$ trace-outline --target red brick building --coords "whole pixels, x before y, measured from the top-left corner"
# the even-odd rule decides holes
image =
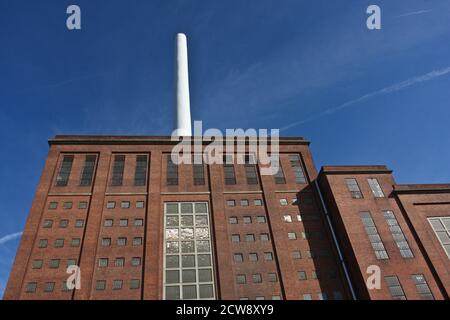
[[[309,148],[309,142],[301,138],[280,138],[280,169],[275,176],[261,175],[261,168],[247,157],[245,164],[214,164],[174,165],[169,157],[175,143],[168,137],[120,136],[57,136],[49,141],[50,150],[34,199],[5,293],[4,299],[342,299],[448,299],[450,286],[450,185],[396,185],[390,170],[381,166],[324,167],[318,175]],[[365,286],[369,265],[378,265],[381,271],[381,288],[370,290]],[[69,275],[66,271],[68,265],[80,266],[81,289],[69,290],[65,284]]]

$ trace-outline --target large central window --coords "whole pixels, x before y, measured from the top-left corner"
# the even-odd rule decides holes
[[[164,299],[215,299],[215,291],[212,258],[212,249],[210,227],[210,220],[208,206],[207,202],[169,202],[164,204],[164,287],[163,291]]]

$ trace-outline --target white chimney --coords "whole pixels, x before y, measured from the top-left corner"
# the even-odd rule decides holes
[[[175,62],[176,66],[175,73],[175,93],[176,97],[175,108],[176,115],[175,122],[175,129],[178,136],[192,136],[191,122],[190,105],[189,86],[188,67],[187,44],[186,34],[178,33],[176,37],[176,49]]]

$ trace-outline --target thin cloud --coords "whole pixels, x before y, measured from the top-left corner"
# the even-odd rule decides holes
[[[330,108],[326,110],[312,116],[301,121],[294,122],[279,129],[281,130],[286,130],[295,126],[309,122],[315,120],[324,116],[332,114],[343,109],[347,108],[364,101],[380,96],[392,93],[420,83],[432,80],[440,77],[450,73],[450,67],[449,67],[438,70],[435,70],[423,75],[417,76],[406,80],[371,93],[369,93],[358,98],[344,103],[339,106]]]
[[[9,234],[0,238],[0,245],[2,245],[21,236],[22,234],[22,232],[18,232],[10,234]]]
[[[396,16],[397,18],[410,16],[423,14],[428,13],[434,11],[431,9],[427,9],[429,10],[422,10],[411,12],[406,13]]]

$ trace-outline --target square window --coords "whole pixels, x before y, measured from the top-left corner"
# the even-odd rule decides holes
[[[268,273],[268,281],[271,282],[277,282],[277,274],[275,273]]]
[[[73,204],[72,202],[64,202],[63,207],[65,209],[71,209]]]
[[[264,216],[258,216],[257,218],[257,222],[260,223],[266,223],[266,217]]]
[[[273,256],[272,252],[265,252],[264,255],[265,260],[269,261],[273,260]]]
[[[102,246],[110,246],[111,244],[111,238],[103,238],[102,241]]]
[[[139,289],[140,287],[140,280],[138,279],[131,279],[130,282],[130,289]]]
[[[238,234],[233,234],[231,238],[232,238],[232,242],[238,243],[239,241],[240,243],[240,235]]]
[[[243,199],[241,200],[240,201],[240,205],[243,206],[249,206],[249,203],[247,199]]]
[[[100,258],[98,262],[98,266],[101,267],[107,267],[108,265],[108,258]]]
[[[197,256],[198,266],[201,267],[211,266],[211,256],[208,254],[201,254]]]
[[[235,253],[234,256],[234,261],[237,262],[243,262],[243,254],[241,253]]]
[[[239,284],[246,284],[246,276],[241,274],[242,275],[237,275],[236,278],[236,283]]]
[[[37,287],[37,283],[35,282],[29,282],[31,283],[27,283],[26,288],[26,292],[28,293],[32,293],[36,292]]]
[[[227,200],[227,206],[230,207],[235,207],[235,200]]]
[[[254,234],[246,234],[246,237],[245,238],[247,242],[251,242],[255,241],[255,237]]]
[[[141,258],[139,257],[133,257],[131,263],[132,266],[140,266],[141,264]]]
[[[182,282],[185,283],[189,283],[196,282],[196,271],[195,269],[191,270],[187,270],[183,269],[182,272]]]
[[[180,267],[179,262],[179,256],[177,255],[166,255],[166,268],[178,268]]]
[[[258,261],[258,254],[256,253],[249,253],[249,261],[254,262]]]
[[[196,285],[184,285],[182,288],[183,295],[183,299],[196,299],[197,297],[197,290]]]
[[[51,228],[53,224],[53,220],[47,219],[48,220],[44,220],[43,227],[44,228]]]
[[[124,227],[128,226],[128,219],[120,219],[119,221],[119,225],[120,227]]]
[[[39,242],[38,247],[41,248],[46,248],[48,244],[48,240],[46,239],[40,239]]]
[[[62,228],[67,228],[69,223],[70,222],[66,219],[62,219],[64,220],[60,220],[59,227]]]
[[[142,219],[135,219],[134,222],[134,226],[143,226],[144,222],[144,220]]]
[[[78,203],[78,208],[81,209],[86,209],[88,204],[86,201],[82,201]]]
[[[44,292],[53,292],[54,288],[55,282],[46,282],[44,288]]]
[[[293,251],[292,252],[292,258],[295,259],[301,259],[301,252],[299,250],[295,250]]]
[[[269,241],[269,234],[265,233],[261,233],[263,234],[260,234],[260,240],[263,241]]]
[[[143,201],[137,201],[136,204],[136,208],[144,208],[144,206],[145,202]]]
[[[304,271],[298,271],[297,273],[299,281],[300,280],[306,280],[307,278],[306,272]]]
[[[56,239],[54,245],[55,248],[60,248],[64,246],[64,239]]]
[[[289,205],[288,204],[288,203],[287,199],[281,199],[279,200],[280,204],[280,205],[285,206]]]
[[[123,267],[125,263],[125,258],[116,258],[115,263],[115,267]]]
[[[167,203],[166,206],[166,213],[171,214],[178,214],[179,212],[179,208],[178,203]]]
[[[289,215],[284,215],[283,218],[284,222],[286,222],[291,223],[292,221],[292,217]]]
[[[113,226],[113,219],[107,219],[105,220],[104,221],[104,225],[105,227],[109,227]]]
[[[58,203],[56,202],[50,202],[48,206],[48,209],[52,210],[57,209],[57,207]]]
[[[166,283],[170,284],[174,283],[178,283],[180,282],[180,278],[179,271],[177,270],[166,270]]]
[[[73,264],[73,266],[77,265],[77,260],[72,258],[68,259],[67,260],[67,267],[72,266]]]
[[[296,233],[294,232],[289,232],[288,235],[288,239],[293,240],[297,239]]]
[[[121,203],[121,207],[122,209],[126,209],[130,208],[130,202],[128,201],[122,201]]]
[[[180,299],[180,290],[179,286],[166,286],[165,289],[166,299],[171,300],[176,300]]]
[[[183,268],[190,267],[195,267],[195,256],[193,255],[183,255],[182,258],[182,266]]]
[[[43,265],[43,260],[39,260],[41,259],[37,260],[34,260],[32,264],[32,268],[35,269],[41,269]]]
[[[255,199],[254,201],[254,205],[257,206],[262,206],[262,200],[260,199]]]
[[[127,238],[123,237],[119,237],[117,240],[117,246],[125,246],[127,242]]]
[[[114,201],[108,201],[107,204],[107,209],[114,209],[116,204],[116,202]]]
[[[197,281],[202,282],[211,282],[213,280],[212,277],[212,270],[210,269],[200,269],[198,270],[199,280]]]
[[[84,225],[84,220],[80,219],[77,219],[75,223],[75,227],[78,228],[82,228]]]
[[[121,280],[114,280],[113,283],[113,290],[118,290],[122,289],[123,281]]]
[[[244,224],[251,224],[252,222],[252,220],[250,216],[244,216],[243,219]]]
[[[199,295],[201,299],[214,298],[213,285],[209,284],[202,284],[200,285],[199,286]]]
[[[138,246],[142,245],[142,238],[140,237],[136,237],[134,238],[133,239],[133,246]]]
[[[51,259],[49,265],[50,268],[55,269],[59,268],[60,262],[60,260],[58,259]]]
[[[252,278],[253,283],[262,283],[262,278],[261,274],[257,273],[258,274],[254,274],[253,273]]]
[[[72,238],[71,242],[71,246],[74,247],[78,247],[80,246],[80,242],[81,242],[80,238]]]
[[[96,290],[105,290],[106,286],[106,281],[104,280],[97,280],[96,283]]]
[[[237,224],[238,222],[238,221],[237,217],[232,216],[234,217],[229,217],[229,223],[232,224]]]

